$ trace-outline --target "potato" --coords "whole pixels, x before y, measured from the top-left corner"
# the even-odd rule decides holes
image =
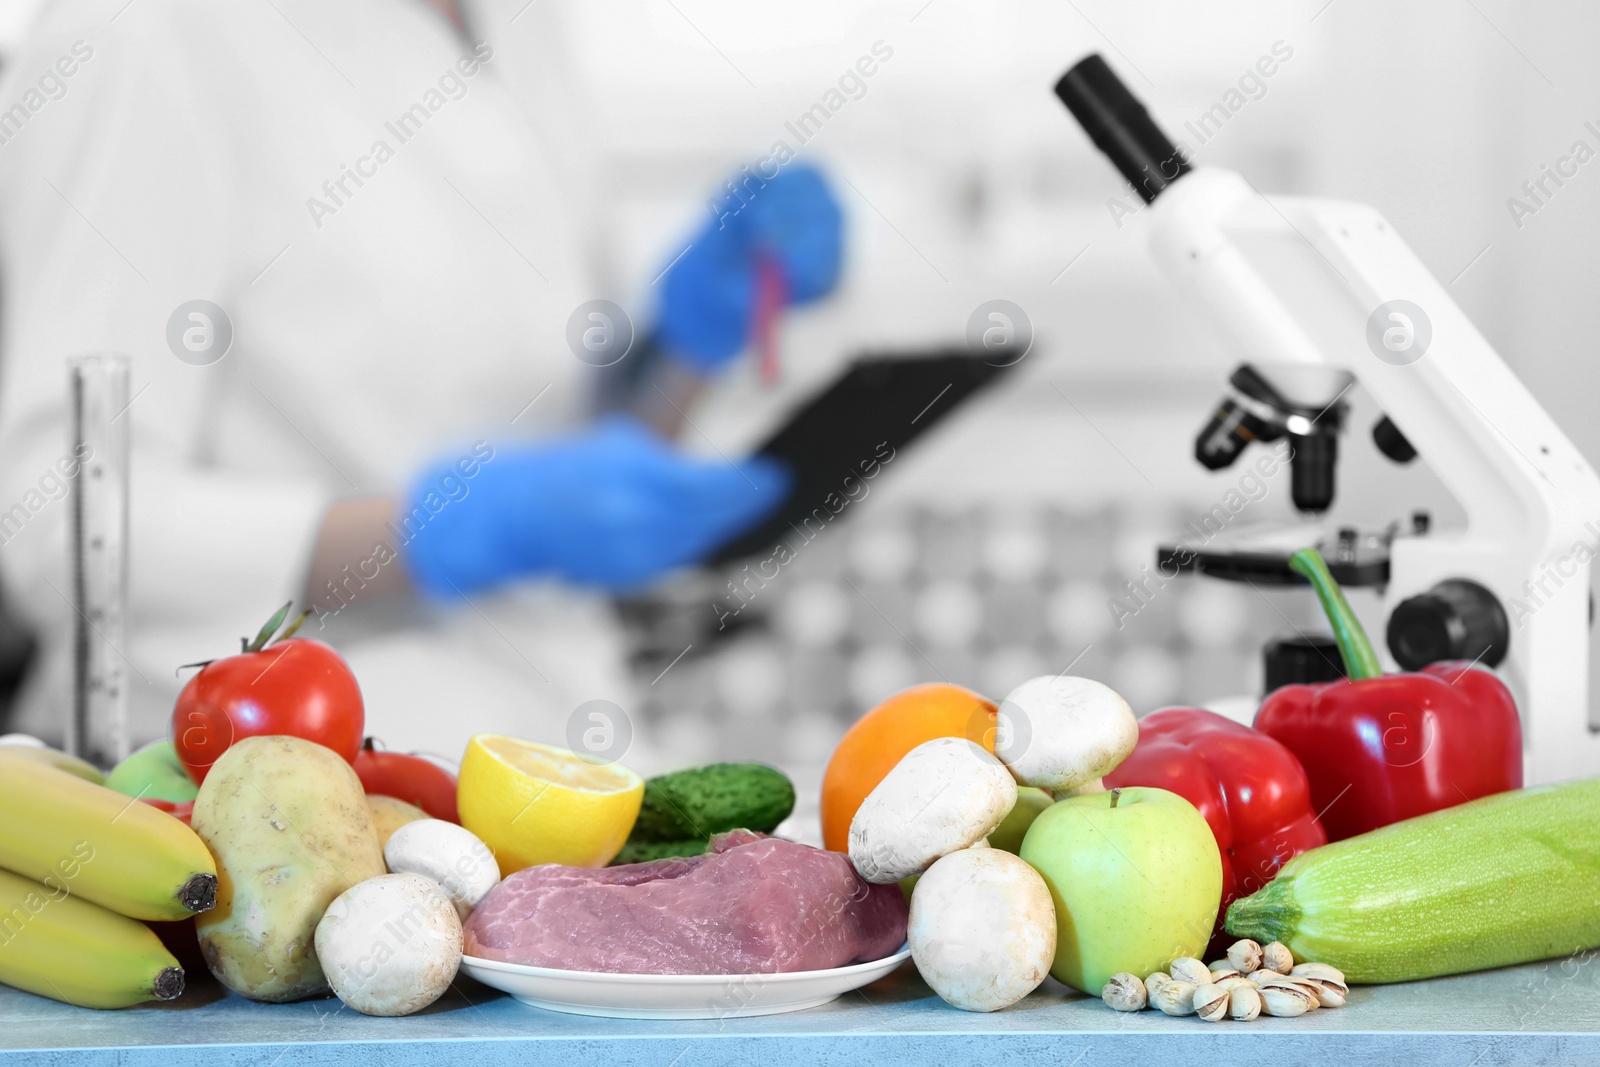
[[[366,800],[373,819],[379,842],[380,850],[386,846],[389,839],[399,827],[415,821],[426,820],[430,818],[426,812],[420,808],[391,796],[380,794],[367,794]]]
[[[208,773],[193,807],[192,825],[215,857],[218,876],[216,907],[195,918],[200,945],[210,971],[229,989],[254,1000],[285,1002],[330,992],[314,948],[315,930],[331,900],[358,883],[386,873],[378,838],[362,786],[351,766],[329,748],[290,736],[260,736],[243,739],[225,751]]]

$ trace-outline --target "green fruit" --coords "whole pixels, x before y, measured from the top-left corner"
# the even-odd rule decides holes
[[[640,811],[629,841],[634,842],[665,842],[707,838],[715,834],[741,828],[766,833],[775,828],[793,810],[795,795],[793,785],[782,772],[764,765],[752,763],[721,763],[650,778],[645,785]]]
[[[147,744],[117,764],[106,778],[105,786],[125,795],[181,803],[195,800],[198,788],[178,760],[172,742],[167,739]]]
[[[1158,788],[1131,787],[1059,800],[1034,820],[1018,855],[1041,874],[1051,893],[1057,917],[1057,948],[1051,974],[1064,984],[1096,996],[1114,974],[1127,971],[1140,976],[1166,970],[1177,956],[1200,957],[1213,931],[1222,885],[1221,857],[1208,824],[1188,800]]]
[[[1012,809],[988,838],[990,846],[1014,854],[1018,854],[1027,831],[1038,816],[1053,804],[1054,800],[1048,792],[1034,787],[1023,786],[1018,789],[1018,800]]]
[[[705,852],[709,843],[707,839],[695,838],[684,840],[657,842],[628,841],[609,865],[614,866],[651,861],[665,858],[697,855]]]

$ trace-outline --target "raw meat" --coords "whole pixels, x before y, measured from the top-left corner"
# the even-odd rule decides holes
[[[644,974],[755,974],[820,969],[879,959],[898,949],[906,936],[907,908],[898,885],[871,885],[858,876],[845,855],[741,830],[715,837],[707,854],[600,869],[545,865],[520,870],[496,886],[473,913],[465,927],[466,954],[505,962],[585,971]]]

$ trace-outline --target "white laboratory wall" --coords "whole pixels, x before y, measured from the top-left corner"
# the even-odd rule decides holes
[[[0,6],[0,66],[4,63],[5,59],[24,38],[38,9],[42,6],[44,0],[5,0]]]

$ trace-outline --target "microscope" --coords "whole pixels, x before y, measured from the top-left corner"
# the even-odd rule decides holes
[[[1066,72],[1054,89],[1083,128],[1146,204],[1150,252],[1167,279],[1243,358],[1196,442],[1196,459],[1210,470],[1226,468],[1254,442],[1288,441],[1292,503],[1304,514],[1321,516],[1334,502],[1339,439],[1348,417],[1347,396],[1360,387],[1384,414],[1371,431],[1377,448],[1394,463],[1425,462],[1466,513],[1461,529],[1436,529],[1420,513],[1377,534],[1348,528],[1317,535],[1298,528],[1266,532],[1188,554],[1183,568],[1215,577],[1283,586],[1303,581],[1288,568],[1288,556],[1314,538],[1341,583],[1380,591],[1390,667],[1409,670],[1444,659],[1468,660],[1496,669],[1512,688],[1522,714],[1527,782],[1535,784],[1600,772],[1600,735],[1589,718],[1590,561],[1600,550],[1600,478],[1388,222],[1370,205],[1329,200],[1264,196],[1234,171],[1191,165],[1099,55],[1092,54]]]

